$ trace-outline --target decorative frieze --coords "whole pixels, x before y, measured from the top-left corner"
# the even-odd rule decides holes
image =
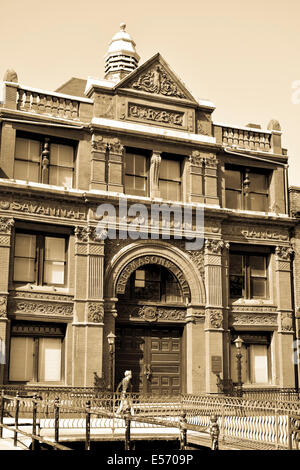
[[[187,98],[179,88],[175,82],[165,70],[161,64],[154,66],[146,71],[139,76],[137,80],[134,80],[128,85],[133,88],[140,91],[144,91],[148,93],[155,94],[160,94],[166,96],[170,96],[183,99]]]
[[[232,305],[231,308],[231,312],[234,313],[240,313],[238,312],[244,313],[248,312],[261,313],[266,313],[277,314],[277,307],[275,306],[265,306],[245,305]]]
[[[73,304],[68,304],[45,302],[38,302],[23,300],[14,300],[9,302],[8,309],[10,314],[20,313],[29,314],[33,314],[49,316],[67,316],[71,317],[73,313]]]
[[[128,117],[136,120],[147,121],[145,122],[151,121],[160,124],[169,125],[173,127],[183,127],[184,123],[184,113],[167,109],[154,108],[149,106],[141,105],[134,103],[128,103]]]
[[[223,229],[223,234],[226,234],[228,236],[236,237],[253,241],[266,241],[270,242],[283,241],[288,241],[288,235],[287,230],[283,229],[270,229],[263,226],[258,225],[254,224],[254,225],[250,227],[245,225],[232,223],[230,224],[224,224]]]
[[[229,321],[232,326],[241,326],[239,325],[250,326],[254,325],[257,326],[277,326],[277,315],[271,315],[264,313],[237,313],[233,312],[229,317]]]
[[[185,321],[186,315],[186,309],[184,308],[161,307],[155,306],[133,306],[121,304],[118,309],[121,317],[128,317],[129,320],[139,320],[151,323],[152,322],[167,321],[172,322]]]
[[[55,302],[72,302],[73,300],[73,296],[69,295],[62,295],[51,293],[38,292],[18,291],[11,291],[10,294],[10,298],[13,299],[17,298],[18,299],[32,299],[40,301],[45,301],[49,300]]]
[[[0,232],[6,234],[10,234],[11,230],[11,229],[14,225],[14,219],[10,218],[2,217],[0,217]]]
[[[92,302],[88,304],[88,322],[97,323],[102,323],[104,318],[104,309],[102,304],[96,302]]]

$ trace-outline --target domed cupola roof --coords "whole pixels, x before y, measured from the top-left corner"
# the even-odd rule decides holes
[[[135,49],[136,44],[125,30],[127,24],[121,23],[119,32],[114,35],[110,43],[108,51],[105,57],[105,78],[118,82],[119,81],[138,67],[138,63],[140,58]]]

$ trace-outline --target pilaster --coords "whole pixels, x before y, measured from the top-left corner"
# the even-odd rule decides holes
[[[7,363],[9,344],[9,331],[8,333],[9,324],[7,312],[8,286],[9,278],[9,266],[11,243],[11,236],[12,228],[14,225],[14,220],[10,218],[0,217],[0,270],[1,274],[0,279],[0,384],[4,382],[5,372],[5,368]]]
[[[150,170],[150,193],[151,197],[160,197],[159,184],[159,177],[161,160],[161,156],[160,152],[154,152],[154,150],[151,157]]]
[[[208,204],[219,204],[217,188],[218,178],[217,180],[218,161],[213,153],[205,156],[204,164],[205,164],[204,176],[205,182],[205,202]]]
[[[293,356],[294,326],[291,293],[291,262],[290,258],[293,251],[291,246],[277,246],[275,250],[276,276],[276,285],[278,312],[278,329],[279,361],[279,367],[280,387],[295,387],[295,382]]]
[[[103,291],[104,244],[102,240],[97,240],[96,227],[86,225],[84,226],[76,226],[75,231],[76,238],[75,245],[75,303],[73,325],[73,363],[72,386],[93,386],[95,373],[98,377],[102,377],[103,332],[104,318]]]
[[[190,168],[190,181],[189,202],[197,202],[204,203],[204,159],[199,151],[194,150],[189,158]]]
[[[123,178],[124,170],[124,154],[123,156],[124,148],[120,142],[118,138],[112,138],[108,145],[109,156],[108,163],[108,191],[117,192],[123,192],[124,184]]]
[[[223,287],[222,264],[222,251],[225,245],[222,239],[206,239],[205,244],[205,253],[204,258],[206,295],[205,320],[205,344],[206,366],[206,393],[217,393],[216,375],[212,372],[212,358],[219,357],[222,362],[221,371],[224,378],[224,361],[222,360],[224,348],[224,330],[223,307]]]
[[[108,145],[102,136],[95,137],[94,133],[92,136],[91,161],[91,168],[90,189],[107,190],[107,175],[106,177],[107,171],[106,169],[107,165],[107,161]]]

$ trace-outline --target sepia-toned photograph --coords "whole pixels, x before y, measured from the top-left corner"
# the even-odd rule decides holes
[[[202,456],[217,451],[300,451],[300,22],[300,4],[297,0],[207,1],[196,0],[132,1],[17,0],[13,2],[1,1],[0,114],[0,451],[29,451],[36,460],[60,450],[94,454],[104,469],[116,465],[142,469],[158,465],[199,466]]]

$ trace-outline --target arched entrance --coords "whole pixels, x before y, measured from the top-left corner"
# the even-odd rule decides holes
[[[116,362],[115,375],[117,385],[123,377],[125,370],[130,369],[133,374],[133,390],[142,393],[177,394],[184,390],[186,369],[186,355],[185,330],[187,309],[192,300],[198,305],[205,302],[204,289],[195,267],[187,257],[185,253],[167,244],[156,241],[151,243],[129,245],[118,253],[112,260],[106,271],[107,288],[106,297],[114,300],[117,313],[115,323],[116,345]]]

